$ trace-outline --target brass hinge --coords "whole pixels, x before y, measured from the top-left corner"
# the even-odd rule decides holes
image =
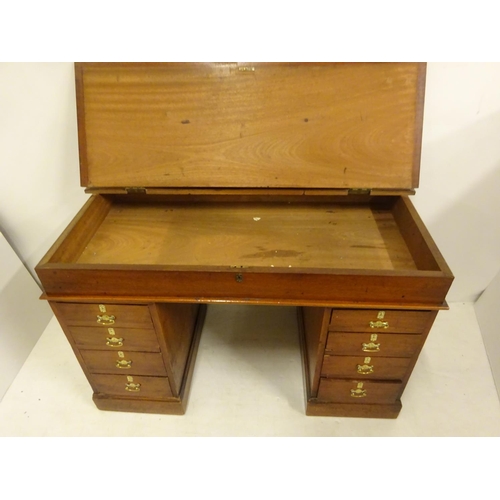
[[[370,195],[371,193],[371,189],[369,188],[351,188],[349,189],[348,190],[348,195]]]
[[[146,188],[142,187],[127,187],[125,189],[128,195],[129,194],[147,194],[147,192]]]

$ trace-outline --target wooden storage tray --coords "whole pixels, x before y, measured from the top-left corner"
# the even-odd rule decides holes
[[[133,297],[210,302],[220,300],[245,302],[311,305],[326,303],[353,303],[416,306],[426,305],[441,306],[452,279],[451,273],[407,197],[324,197],[319,200],[311,198],[271,197],[268,201],[223,197],[216,202],[194,197],[97,195],[92,197],[37,268],[47,294],[59,298],[84,295]]]

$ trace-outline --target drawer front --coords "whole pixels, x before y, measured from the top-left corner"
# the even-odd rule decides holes
[[[318,393],[318,400],[341,403],[362,404],[388,404],[395,403],[401,390],[402,384],[399,382],[379,382],[359,380],[342,380],[321,378]]]
[[[420,349],[422,341],[422,336],[418,335],[385,334],[363,333],[335,333],[329,332],[327,342],[326,349],[329,353],[339,355],[382,357],[411,357]]]
[[[113,352],[89,350],[82,349],[80,352],[89,371],[93,373],[133,375],[167,376],[166,371],[164,366],[162,357],[160,353],[149,353],[129,351],[117,351]]]
[[[167,377],[151,377],[124,375],[92,375],[91,380],[93,386],[98,393],[119,396],[128,396],[138,398],[163,399],[172,397],[169,381]]]
[[[429,311],[407,311],[389,310],[385,311],[375,310],[334,310],[332,312],[329,328],[330,331],[347,332],[373,332],[396,333],[414,333],[419,334],[425,331],[431,318],[432,313]]]
[[[57,303],[55,306],[58,312],[68,326],[91,326],[110,327],[147,328],[153,329],[153,326],[148,306],[144,305],[92,304]]]
[[[155,331],[151,329],[134,329],[118,327],[84,326],[73,326],[67,327],[74,340],[76,345],[80,348],[115,351],[120,350],[133,350],[151,352],[160,352],[160,348],[156,336]]]
[[[325,355],[323,360],[322,373],[322,377],[333,377],[346,378],[361,377],[364,379],[385,379],[402,380],[406,373],[411,360],[410,358],[397,358],[375,357],[368,356],[364,357],[344,356],[337,356]]]

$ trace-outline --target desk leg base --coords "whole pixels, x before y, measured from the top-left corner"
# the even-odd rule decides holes
[[[134,400],[114,397],[102,394],[93,394],[93,400],[99,410],[112,411],[117,411],[143,413],[182,415],[185,413],[185,405],[182,401],[178,399],[170,401],[156,400]]]
[[[397,401],[393,404],[353,404],[331,403],[323,403],[308,401],[306,404],[306,415],[311,416],[325,416],[369,418],[397,418],[401,410],[402,406],[401,402]]]

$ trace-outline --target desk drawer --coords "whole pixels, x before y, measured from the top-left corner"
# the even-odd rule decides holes
[[[169,381],[167,377],[151,377],[124,375],[92,375],[91,380],[93,386],[96,392],[110,395],[123,396],[127,396],[139,398],[164,399],[172,397]]]
[[[115,351],[120,350],[135,351],[159,352],[160,348],[158,342],[154,329],[134,329],[118,327],[86,326],[70,326],[68,329],[75,343],[79,348]]]
[[[381,382],[358,380],[342,380],[321,378],[318,393],[318,400],[336,403],[368,404],[372,403],[377,404],[388,404],[395,403],[398,397],[402,387],[402,383],[393,381]]]
[[[122,351],[109,352],[105,351],[86,350],[82,349],[80,352],[89,371],[93,373],[133,375],[167,376],[161,353],[153,353]]]
[[[69,326],[91,326],[110,327],[147,328],[153,328],[148,305],[130,305],[108,304],[57,303],[53,304],[64,322]]]
[[[325,355],[323,360],[322,373],[323,377],[351,378],[356,377],[361,377],[364,379],[385,379],[402,380],[404,377],[410,364],[411,358],[398,358],[374,357],[368,356],[364,357],[344,356],[337,356]]]
[[[416,335],[386,334],[362,333],[335,333],[329,332],[326,347],[326,351],[332,354],[339,355],[364,356],[376,357],[380,356],[385,357],[411,357],[420,349],[422,341],[422,335]]]
[[[329,330],[339,332],[373,332],[396,333],[412,333],[419,334],[425,332],[432,315],[431,311],[409,311],[389,310],[385,311],[373,310],[339,310],[333,309],[331,316]]]

